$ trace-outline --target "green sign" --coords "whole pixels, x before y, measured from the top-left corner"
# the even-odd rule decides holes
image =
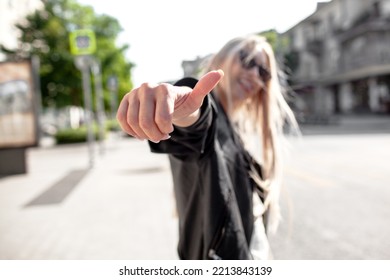
[[[91,30],[86,29],[82,29],[80,30],[76,30],[70,33],[69,39],[70,41],[70,49],[72,54],[75,55],[86,55],[93,54],[96,50],[96,40],[94,32]]]

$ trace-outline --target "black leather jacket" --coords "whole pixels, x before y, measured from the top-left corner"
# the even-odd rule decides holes
[[[169,154],[179,219],[179,235],[178,254],[181,259],[252,259],[249,247],[254,221],[252,199],[254,183],[247,173],[251,159],[248,153],[244,150],[223,109],[215,98],[210,93],[205,99],[201,108],[201,115],[198,121],[190,127],[184,128],[176,127],[169,140],[163,141],[157,144],[149,142],[152,152]],[[198,80],[190,78],[184,78],[175,84],[194,87]]]

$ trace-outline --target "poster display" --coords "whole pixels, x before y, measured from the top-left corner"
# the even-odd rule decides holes
[[[20,62],[1,62],[0,65],[0,149],[6,148],[23,147],[33,146],[37,144],[37,127],[33,80],[31,63],[28,61]]]

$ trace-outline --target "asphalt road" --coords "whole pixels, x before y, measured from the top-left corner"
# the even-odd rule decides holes
[[[286,167],[285,185],[281,196],[281,200],[284,218],[276,235],[270,236],[275,259],[390,259],[390,150],[390,134],[377,134],[345,134],[328,135],[304,136],[301,141],[294,141]]]

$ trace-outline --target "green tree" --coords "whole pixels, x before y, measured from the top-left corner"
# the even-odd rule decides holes
[[[27,59],[34,55],[39,56],[41,65],[40,70],[42,101],[44,106],[61,107],[69,105],[83,106],[81,75],[74,63],[74,57],[70,54],[69,33],[77,29],[91,29],[96,33],[97,51],[94,55],[98,58],[102,67],[102,78],[106,108],[109,108],[109,93],[106,89],[107,78],[112,75],[117,75],[119,83],[118,92],[123,94],[132,88],[131,73],[132,63],[126,60],[125,53],[129,46],[125,45],[117,47],[116,40],[122,29],[118,21],[114,18],[107,15],[97,15],[91,6],[82,6],[74,0],[43,0],[44,8],[27,16],[25,23],[16,25],[21,32],[21,47],[15,50],[11,50],[1,47],[11,60]]]
[[[273,29],[269,29],[271,30],[264,31],[260,33],[259,34],[265,37],[272,47],[274,51],[276,56],[283,56],[288,46],[288,43],[287,38],[284,37],[275,30]]]
[[[278,60],[279,64],[288,76],[294,71],[298,68],[299,58],[299,54],[293,50],[291,50],[290,43],[288,37],[284,36],[273,29],[265,31],[258,33],[265,37],[272,47]]]

